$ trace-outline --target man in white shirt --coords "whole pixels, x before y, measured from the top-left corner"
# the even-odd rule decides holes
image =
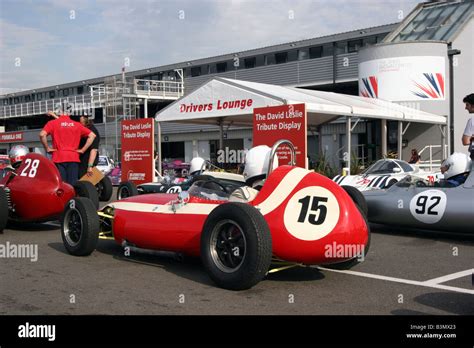
[[[469,146],[469,150],[471,159],[474,159],[474,115],[468,119],[465,129],[463,133],[462,141],[463,145]],[[465,104],[465,108],[470,114],[474,114],[474,93],[471,93],[464,98],[463,101]]]

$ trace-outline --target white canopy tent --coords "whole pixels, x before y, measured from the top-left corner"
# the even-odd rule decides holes
[[[445,133],[441,126],[445,126],[447,121],[446,117],[402,106],[398,104],[382,100],[342,94],[259,83],[223,78],[214,78],[201,86],[188,95],[178,100],[156,113],[155,119],[158,123],[165,122],[205,124],[215,124],[221,126],[221,148],[223,125],[248,126],[253,126],[253,108],[291,104],[306,104],[308,126],[319,125],[332,121],[342,116],[346,116],[346,127],[348,163],[350,169],[351,143],[351,133],[360,118],[373,118],[382,120],[382,153],[386,156],[387,149],[386,138],[387,133],[386,120],[394,120],[399,122],[399,155],[401,157],[402,137],[411,122],[427,123],[440,125],[444,145],[446,143]],[[409,122],[404,130],[403,122]],[[357,119],[352,127],[352,118]],[[158,144],[162,143],[160,138]]]

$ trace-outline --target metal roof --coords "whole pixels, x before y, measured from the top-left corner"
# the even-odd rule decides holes
[[[461,0],[453,2],[445,2],[423,3],[418,5],[407,17],[383,42],[394,42],[428,40],[447,41],[451,41],[453,37],[466,21],[474,12],[474,0]]]
[[[283,50],[296,49],[300,47],[308,47],[314,45],[320,45],[337,41],[341,41],[360,38],[374,35],[387,33],[396,28],[398,22],[384,25],[366,28],[340,33],[313,38],[273,45],[259,48],[202,58],[148,68],[126,72],[127,76],[153,75],[162,72],[216,62],[231,60],[235,57],[244,57],[275,52]],[[55,89],[59,89],[84,85],[84,86],[102,83],[106,78],[120,77],[122,74],[113,74],[71,82],[35,88],[18,92],[12,92],[0,95],[0,97],[12,96],[20,96],[33,93],[46,92]]]

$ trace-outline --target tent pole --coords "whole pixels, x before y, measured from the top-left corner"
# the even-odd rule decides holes
[[[224,144],[224,135],[223,124],[223,120],[221,119],[219,119],[219,135],[220,133],[219,142],[219,150],[223,150]]]
[[[350,175],[351,171],[351,120],[350,116],[347,116],[346,119],[346,131],[347,151],[347,163],[346,167],[348,168],[348,172],[347,175]]]
[[[381,122],[381,135],[382,153],[382,157],[386,158],[387,156],[387,121],[386,119],[382,119]]]
[[[402,147],[403,129],[403,123],[402,121],[398,121],[398,159],[401,160],[402,160]]]
[[[158,137],[157,145],[158,161],[158,172],[161,177],[162,173],[162,161],[161,142],[161,126],[160,122],[157,122],[157,127],[158,133],[157,131]]]

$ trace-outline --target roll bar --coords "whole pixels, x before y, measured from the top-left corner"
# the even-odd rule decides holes
[[[293,144],[290,140],[284,139],[280,140],[278,140],[272,147],[271,149],[269,163],[267,171],[267,178],[271,173],[273,169],[274,158],[277,150],[280,146],[284,144],[288,146],[290,148],[291,158],[289,165],[294,166],[295,166],[296,162],[296,153],[295,148]]]

